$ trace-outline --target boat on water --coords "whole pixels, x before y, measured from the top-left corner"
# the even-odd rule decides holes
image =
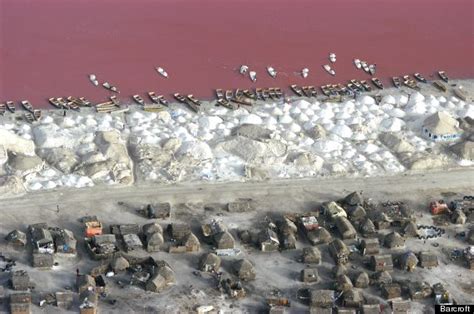
[[[158,95],[157,97],[160,103],[161,104],[165,106],[168,106],[169,103],[167,99],[162,95]]]
[[[301,71],[301,75],[304,79],[305,78],[309,75],[309,69],[307,68],[303,68]]]
[[[331,91],[329,87],[329,85],[324,85],[320,87],[321,90],[324,95],[329,97],[331,95]]]
[[[363,70],[367,73],[371,73],[370,72],[369,64],[365,61],[361,61],[361,66]]]
[[[256,88],[255,91],[256,91],[256,95],[257,99],[261,99],[259,100],[263,99],[263,89],[261,88]]]
[[[276,87],[275,90],[276,95],[278,99],[282,98],[283,97],[283,93],[281,89],[282,88]]]
[[[374,76],[371,80],[374,85],[380,89],[383,89],[384,88],[383,84],[380,79],[379,79],[375,77]]]
[[[193,94],[189,94],[188,96],[187,94],[187,99],[192,103],[198,106],[201,106],[202,105],[201,101],[200,101],[193,96]]]
[[[335,70],[332,69],[330,65],[326,64],[322,66],[324,67],[323,68],[331,75],[334,76],[336,75]]]
[[[225,96],[224,91],[221,89],[216,89],[215,91],[217,99],[223,99]]]
[[[272,99],[276,100],[277,98],[277,96],[274,88],[269,88],[268,91],[269,97]]]
[[[136,94],[137,95],[133,95],[132,97],[135,102],[141,105],[144,105],[145,103],[142,97]]]
[[[415,90],[419,90],[420,89],[417,84],[413,79],[412,79],[409,78],[404,80],[403,84],[406,86]],[[405,76],[403,77],[405,78]]]
[[[247,90],[243,90],[243,94],[247,97],[252,99],[256,99],[256,97],[255,93],[251,90],[245,89]]]
[[[114,86],[107,82],[105,82],[101,85],[103,85],[103,87],[113,92],[119,93],[118,89],[116,89],[118,88]]]
[[[161,67],[157,67],[155,68],[158,73],[165,78],[168,78],[169,76],[167,72]]]
[[[50,104],[54,107],[58,109],[62,109],[62,105],[60,101],[57,100],[57,98],[49,98],[48,100]]]
[[[360,82],[354,79],[350,80],[350,84],[351,82],[360,92],[364,91],[364,87],[362,86]]]
[[[360,93],[360,91],[354,84],[350,83],[349,83],[345,86],[347,86],[348,90],[350,90],[352,94],[356,94],[356,95]]]
[[[28,100],[25,100],[21,101],[21,104],[24,109],[28,111],[33,112],[33,110],[34,110],[32,105]]]
[[[0,103],[0,115],[4,116],[3,115],[5,114],[6,110],[6,105],[4,103]]]
[[[267,71],[270,76],[274,78],[276,78],[277,74],[277,72],[273,67],[269,66],[268,68],[267,66]]]
[[[427,83],[427,81],[421,74],[417,72],[416,74],[415,72],[413,76],[419,81],[425,83]]]
[[[264,101],[265,100],[266,100],[270,98],[269,91],[268,89],[264,88],[262,91],[261,95]]]
[[[371,91],[372,89],[372,88],[368,83],[366,80],[362,80],[361,82],[360,80],[360,83],[366,91]]]
[[[89,79],[93,85],[98,86],[99,82],[98,81],[95,74],[90,74],[89,77]]]
[[[334,53],[330,53],[329,56],[329,60],[331,63],[335,63],[336,61],[336,54]]]
[[[247,73],[249,69],[250,68],[246,65],[242,65],[239,70],[239,73],[243,75]]]
[[[362,66],[361,61],[360,59],[354,59],[353,62],[357,69],[361,69]]]
[[[242,90],[241,89],[237,89],[235,92],[235,98],[242,98],[244,95]]]
[[[398,77],[392,77],[392,81],[395,87],[397,88],[401,88],[402,84],[402,82],[400,78]]]
[[[374,64],[370,64],[368,68],[369,68],[369,74],[374,75],[375,75],[376,71],[376,65]]]
[[[80,111],[80,106],[73,102],[68,102],[67,105],[69,109],[77,111]]]
[[[13,101],[6,101],[5,105],[6,105],[7,110],[8,110],[12,113],[14,113],[16,110],[15,105]]]
[[[225,98],[228,102],[229,101],[233,98],[233,91],[231,90],[226,90],[225,94]]]
[[[256,82],[257,78],[257,75],[255,71],[250,71],[249,74],[249,76],[252,82]]]
[[[448,82],[449,80],[448,76],[446,75],[445,71],[438,71],[438,75],[443,81]]]
[[[290,85],[290,87],[294,93],[298,96],[304,96],[303,90],[298,85],[292,84],[294,85]]]
[[[467,101],[468,95],[464,88],[462,86],[458,86],[453,89],[454,94],[460,99],[464,101]]]
[[[447,90],[447,88],[445,84],[444,84],[440,81],[434,81],[433,84],[436,88],[443,92],[446,92]]]
[[[174,93],[173,96],[176,100],[182,103],[187,103],[187,99],[185,97],[178,93]]]
[[[159,100],[157,94],[156,96],[155,92],[149,92],[147,93],[149,97],[152,101],[153,103],[158,104],[159,104]]]

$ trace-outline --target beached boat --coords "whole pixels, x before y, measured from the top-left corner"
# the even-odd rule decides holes
[[[49,98],[48,100],[51,105],[58,109],[62,109],[62,105],[61,102],[60,102],[55,98]]]
[[[215,90],[217,99],[223,99],[225,95],[224,96],[224,91],[221,89],[217,89]]]
[[[433,84],[434,86],[440,90],[440,91],[445,92],[447,91],[447,89],[446,85],[445,85],[440,81],[434,81]]]
[[[338,85],[337,83],[337,87],[339,94],[345,95],[347,96],[352,95],[351,91],[345,86],[339,83]]]
[[[310,93],[311,97],[317,97],[317,91],[315,87],[316,86],[311,86],[313,85],[309,86],[308,85],[308,89]]]
[[[176,93],[172,95],[174,96],[173,97],[178,101],[182,103],[187,103],[187,99],[185,97],[178,93]]]
[[[85,106],[90,107],[92,104],[89,100],[84,97],[80,97],[79,100],[82,101],[83,106]]]
[[[153,102],[156,104],[159,104],[160,103],[158,97],[155,93],[156,92],[149,92],[147,93],[149,97],[152,101]]]
[[[361,64],[361,60],[359,59],[354,59],[353,62],[357,69],[361,69],[362,65]]]
[[[360,94],[360,92],[358,88],[353,84],[351,83],[349,83],[346,85],[348,89],[351,93],[351,95],[356,95]]]
[[[322,66],[324,67],[323,68],[331,75],[335,76],[336,74],[334,70],[329,66],[331,65],[326,64]]]
[[[237,89],[235,92],[235,98],[242,98],[244,95],[242,90],[241,89]]]
[[[235,96],[231,101],[238,104],[239,105],[251,106],[253,105],[251,99],[244,97],[236,98]]]
[[[269,91],[267,88],[264,88],[262,91],[261,95],[264,101],[265,100],[266,100],[270,98]]]
[[[42,116],[42,111],[37,109],[35,110],[33,110],[33,115],[35,120],[38,121]]]
[[[27,111],[24,115],[25,120],[29,123],[31,123],[35,122],[35,118],[33,114],[34,113],[32,113],[28,111],[28,113]]]
[[[398,77],[392,77],[392,81],[395,87],[397,88],[401,88],[402,84],[401,79]]]
[[[68,108],[72,110],[79,111],[80,111],[80,106],[73,102],[68,102]]]
[[[13,101],[6,101],[6,108],[12,113],[14,113],[16,110],[15,105]]]
[[[168,106],[169,103],[167,99],[162,95],[158,95],[157,97],[160,103],[161,104],[165,106]]]
[[[33,110],[34,110],[32,105],[31,104],[28,100],[23,100],[22,102],[21,100],[21,104],[24,109],[28,111],[33,112]]]
[[[277,96],[274,88],[269,88],[268,91],[269,97],[272,99],[276,100],[277,98]]]
[[[454,94],[460,99],[464,101],[467,101],[468,95],[467,93],[462,86],[458,86],[453,89]]]
[[[277,72],[273,67],[269,66],[268,68],[267,66],[267,71],[270,76],[274,78],[276,78]]]
[[[188,96],[187,94],[187,99],[192,103],[198,106],[201,106],[202,105],[201,101],[200,101],[193,96],[193,94],[189,94]]]
[[[371,91],[372,89],[372,88],[368,83],[366,80],[362,80],[361,82],[360,80],[360,83],[366,91]]]
[[[235,104],[230,102],[223,98],[217,100],[217,104],[221,106],[225,107],[232,110],[236,109],[239,106]]]
[[[263,99],[263,89],[261,88],[256,88],[255,91],[256,91],[256,95],[257,99],[261,99],[259,100]]]
[[[414,76],[418,81],[425,83],[427,83],[427,80],[419,73],[414,73],[413,77]]]
[[[415,81],[412,79],[405,79],[403,83],[406,86],[413,89],[418,90],[420,89],[417,85]]]
[[[362,91],[360,92],[364,91],[364,87],[360,84],[360,82],[354,79],[351,79],[350,82],[351,83],[360,91]]]
[[[225,99],[229,101],[233,98],[233,91],[231,90],[226,90],[225,95]]]
[[[374,76],[371,80],[374,85],[380,89],[383,89],[384,88],[383,84],[380,79],[379,79],[375,77]]]
[[[0,103],[0,115],[4,116],[2,115],[4,115],[6,111],[6,107],[5,103]]]
[[[155,68],[158,73],[162,76],[166,78],[170,77],[169,76],[167,72],[161,67],[157,67]]]
[[[256,97],[255,93],[251,90],[247,90],[249,89],[243,91],[243,92],[245,96],[252,99],[256,99]]]
[[[303,90],[298,85],[292,84],[294,85],[290,85],[290,87],[295,94],[299,96],[304,96]]]
[[[438,71],[438,74],[441,79],[446,82],[450,81],[449,80],[448,76],[446,75],[445,71]]]
[[[276,89],[275,87],[275,92],[278,99],[282,98],[283,97],[283,93],[281,89],[282,88],[277,87]]]
[[[113,95],[109,97],[109,98],[114,105],[119,105],[119,102],[117,96]]]
[[[320,87],[320,88],[322,92],[325,96],[329,96],[331,95],[331,91],[329,87],[329,85],[324,85]]]
[[[141,105],[144,105],[145,103],[142,97],[138,95],[133,95],[132,97],[135,102]]]
[[[255,71],[250,71],[249,74],[249,76],[252,82],[256,82],[257,78],[257,75]]]

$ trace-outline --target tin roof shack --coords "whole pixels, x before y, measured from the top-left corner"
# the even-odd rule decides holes
[[[316,245],[331,242],[333,238],[332,237],[331,233],[324,228],[325,227],[321,227],[315,230],[309,231],[306,234],[307,238],[311,245]]]
[[[336,299],[336,294],[334,290],[311,290],[310,293],[310,307],[328,308],[332,308]]]
[[[63,309],[68,310],[72,307],[73,299],[74,294],[70,291],[59,291],[55,293],[56,305],[59,308]]]
[[[418,255],[419,263],[420,261],[420,266],[424,268],[430,268],[437,267],[438,265],[438,259],[435,253],[428,251],[421,251]]]
[[[344,209],[335,202],[331,201],[332,202],[326,202],[321,205],[321,210],[323,214],[327,216],[330,220],[334,221],[336,217],[343,217],[347,218],[347,214]]]
[[[381,296],[388,300],[399,298],[401,297],[401,286],[397,283],[389,283],[381,286]]]
[[[5,238],[5,240],[9,243],[15,246],[22,247],[26,245],[27,241],[27,237],[25,233],[19,230],[12,230]]]
[[[140,228],[138,224],[118,224],[116,225],[111,225],[110,228],[111,233],[115,235],[122,235],[133,234],[137,234],[140,232]]]
[[[157,292],[161,292],[168,288],[176,283],[175,276],[174,272],[169,265],[164,262],[157,267],[154,272],[150,278],[146,283],[145,288],[148,291]]]
[[[251,199],[239,199],[233,202],[229,202],[227,208],[228,211],[234,213],[241,213],[245,212],[254,211],[255,209],[255,205],[253,200]]]
[[[405,239],[397,232],[392,232],[388,234],[387,234],[384,239],[384,244],[387,248],[396,249],[403,248],[405,245]]]
[[[215,254],[213,253],[207,253],[202,255],[199,261],[198,269],[201,271],[206,272],[211,272],[218,271],[220,267],[221,263],[221,258]]]
[[[400,267],[401,269],[409,272],[413,271],[416,267],[419,261],[415,254],[412,252],[405,252],[400,258]]]
[[[178,242],[181,241],[187,236],[191,233],[191,229],[189,225],[187,224],[173,223],[168,225],[167,229],[171,239]]]
[[[363,306],[362,304],[362,309],[361,313],[364,314],[380,314],[381,312],[380,305],[378,304],[364,304]]]
[[[53,238],[51,232],[47,228],[46,224],[41,223],[39,224],[35,224],[28,227],[33,245],[34,252],[43,253],[54,254],[54,243]]]
[[[369,286],[370,280],[369,275],[365,272],[363,271],[356,275],[356,276],[353,281],[356,288],[366,288]]]
[[[25,270],[17,270],[19,271],[12,272],[10,281],[12,289],[15,290],[28,290],[30,287],[30,278],[28,274]]]
[[[380,247],[379,242],[377,238],[372,238],[368,239],[363,239],[360,246],[362,254],[365,255],[375,255],[379,253]]]
[[[58,229],[55,229],[51,232],[53,237],[56,250],[56,253],[67,254],[75,255],[77,251],[77,241],[74,236],[73,232],[69,230],[57,228]]]
[[[347,218],[340,216],[339,216],[335,218],[335,223],[338,230],[338,231],[343,239],[352,239],[356,238],[357,234],[357,232],[353,226]]]
[[[351,289],[343,293],[343,306],[351,308],[360,308],[364,302],[364,296],[359,290]]]
[[[98,294],[93,290],[84,290],[86,291],[82,291],[79,295],[79,304],[80,314],[95,314],[97,313],[98,303]]]
[[[87,251],[90,253],[91,257],[95,260],[106,259],[111,258],[118,249],[116,240],[116,236],[113,234],[103,234],[94,236],[90,239],[86,239],[85,243]]]
[[[302,270],[300,274],[301,281],[305,283],[315,283],[319,281],[319,279],[318,272],[316,268],[306,268]]]
[[[125,247],[126,252],[130,252],[134,250],[143,248],[143,244],[141,240],[137,234],[124,234],[123,237],[124,249]]]
[[[303,249],[302,256],[302,262],[306,264],[320,264],[321,262],[321,253],[318,248],[314,247],[307,247]]]
[[[150,224],[145,224],[142,228],[142,232],[144,236],[145,242],[145,247],[148,253],[149,252],[156,252],[163,248],[164,244],[163,230],[161,226],[159,224],[155,223],[148,223]]]
[[[411,306],[411,301],[407,300],[391,300],[389,304],[392,309],[392,313],[395,314],[405,314],[410,313]]]
[[[32,266],[36,268],[45,269],[50,269],[53,267],[54,263],[54,258],[52,254],[47,254],[49,253],[44,254],[38,253],[33,253],[32,256]]]
[[[371,256],[370,260],[371,270],[374,271],[378,272],[383,271],[392,271],[393,269],[393,262],[392,255],[388,254],[384,255],[377,255]]]
[[[329,245],[329,251],[331,255],[337,264],[346,264],[348,261],[349,255],[350,253],[347,247],[344,242],[339,239],[334,239]]]
[[[13,314],[30,314],[31,312],[31,304],[32,300],[30,292],[20,292],[16,293],[12,293],[10,296],[10,312]]]
[[[87,274],[83,274],[85,275],[80,275],[76,277],[76,283],[77,291],[80,293],[87,290],[91,290],[95,289],[96,285],[95,278]]]
[[[376,233],[376,229],[374,224],[370,218],[366,218],[363,223],[359,225],[359,230],[364,237],[371,237],[375,235]]]
[[[256,273],[255,269],[253,265],[249,260],[245,259],[241,259],[233,263],[233,268],[236,275],[240,280],[247,281],[254,280],[256,277]]]
[[[426,282],[414,281],[410,281],[405,283],[404,284],[408,293],[410,297],[410,298],[414,300],[427,298],[431,296],[432,294],[432,289],[430,285]]]
[[[259,233],[259,238],[258,243],[259,241],[261,251],[266,252],[273,252],[278,251],[280,244],[278,237],[278,236],[275,231],[272,230],[268,228],[267,228]]]

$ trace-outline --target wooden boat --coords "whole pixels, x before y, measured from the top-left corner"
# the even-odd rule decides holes
[[[364,91],[364,87],[362,86],[360,82],[354,79],[350,80],[350,82],[360,91]]]
[[[234,97],[231,101],[239,105],[251,106],[253,105],[251,99],[244,97],[236,98]]]
[[[267,71],[270,76],[274,78],[276,78],[277,73],[275,69],[273,67],[269,66],[268,68],[267,66]]]
[[[157,98],[159,100],[160,104],[165,105],[163,106],[168,106],[169,103],[163,95],[158,95]]]
[[[334,70],[329,66],[331,65],[326,64],[324,65],[323,66],[323,67],[330,75],[335,76],[336,74]]]
[[[368,68],[369,68],[369,72],[371,75],[375,75],[376,71],[376,65],[374,64],[370,64]]]
[[[16,110],[15,105],[13,101],[6,101],[6,103],[5,104],[7,109],[12,113],[14,113]]]
[[[446,75],[445,71],[438,71],[438,74],[441,79],[446,82],[450,81],[449,80],[448,76]]]
[[[225,99],[229,101],[233,98],[233,91],[231,90],[226,90],[225,95]]]
[[[339,93],[339,94],[346,95],[351,95],[351,93],[347,87],[341,84],[337,84],[337,89]]]
[[[242,98],[244,95],[242,90],[238,89],[235,91],[235,98]]]
[[[311,97],[317,97],[317,91],[315,87],[316,86],[308,86],[308,89],[311,95]]]
[[[460,99],[464,101],[467,101],[468,95],[466,91],[464,90],[462,86],[459,86],[455,88],[454,87],[453,91],[456,96]]]
[[[299,96],[304,96],[303,90],[298,86],[296,85],[290,85],[290,87],[295,94]]]
[[[361,69],[362,66],[361,61],[360,59],[354,59],[353,61],[355,66],[356,66],[357,69]]]
[[[24,100],[20,102],[22,103],[21,104],[24,109],[28,111],[33,112],[33,107],[29,101],[25,100]]]
[[[4,103],[0,103],[0,115],[4,116],[3,115],[5,114],[6,110],[6,105]]]
[[[114,105],[119,105],[119,102],[117,96],[113,95],[114,96],[110,96],[109,98],[112,102]]]
[[[414,80],[410,79],[406,80],[404,80],[403,84],[408,87],[416,90],[419,90],[419,88]]]
[[[263,100],[266,100],[270,98],[269,91],[269,90],[265,88],[265,89],[262,90],[262,95],[261,93]]]
[[[87,106],[89,107],[91,106],[91,102],[84,97],[80,97],[79,100],[82,102],[83,106]]]
[[[366,91],[371,91],[372,89],[370,85],[368,84],[366,80],[362,80],[361,82],[360,80],[360,83]]]
[[[309,69],[307,68],[303,68],[301,71],[301,75],[304,79],[305,78],[309,75]]]
[[[395,87],[397,88],[401,88],[402,84],[401,79],[398,77],[392,77],[392,81]]]
[[[282,98],[283,97],[283,93],[281,89],[282,88],[277,87],[276,89],[275,87],[275,92],[278,99]]]
[[[156,104],[159,104],[160,103],[157,95],[153,92],[148,92],[148,95],[149,97],[152,101],[153,102]]]
[[[256,95],[257,99],[263,99],[263,89],[261,88],[257,88],[255,89],[256,91]]]
[[[374,76],[371,80],[374,85],[380,89],[383,89],[384,88],[383,84],[380,79],[379,79],[375,77]]]
[[[249,68],[247,65],[242,65],[239,70],[239,73],[243,75],[246,74]]]
[[[170,77],[169,76],[167,72],[161,67],[157,67],[155,68],[158,73],[162,76],[166,78]]]
[[[349,83],[346,85],[349,91],[351,96],[360,94],[360,92],[358,88],[353,84],[351,83]]]
[[[361,66],[363,70],[367,73],[370,73],[370,69],[368,63],[365,61],[361,61]]]
[[[144,105],[145,103],[143,99],[144,98],[140,98],[142,97],[138,95],[133,95],[132,97],[135,102],[141,105]]]
[[[312,97],[311,94],[311,92],[309,90],[309,86],[303,86],[301,87],[303,91],[303,92],[306,97]]]
[[[187,103],[187,99],[185,97],[178,93],[174,93],[176,94],[173,94],[174,98],[178,101],[182,103]]]
[[[58,109],[62,109],[62,105],[61,102],[60,102],[55,98],[49,98],[48,100],[51,105]]]
[[[331,90],[329,89],[329,85],[324,85],[320,87],[320,88],[322,92],[325,96],[330,96],[331,94]]]
[[[192,94],[188,94],[190,95],[187,95],[187,102],[186,102],[189,107],[196,112],[199,112],[200,108],[201,102],[195,98],[194,97]]]
[[[232,110],[236,109],[239,106],[237,105],[236,105],[223,98],[217,100],[217,104],[221,106],[225,107]]]
[[[197,99],[191,94],[189,94],[188,96],[187,94],[187,99],[194,104],[198,106],[201,106],[202,105],[201,101],[200,101]]]
[[[433,84],[434,86],[440,90],[440,91],[445,92],[447,91],[447,87],[440,81],[434,81]]]
[[[335,63],[336,61],[336,54],[334,53],[330,53],[329,56],[329,60],[331,63]]]
[[[414,73],[413,77],[414,76],[418,81],[425,83],[427,83],[427,80],[419,73]]]
[[[276,100],[277,98],[277,94],[276,96],[275,90],[274,88],[270,88],[269,87],[268,92],[270,98]]]
[[[59,98],[56,98],[57,102],[61,104],[62,109],[68,110],[69,108],[68,104],[69,102],[65,99],[61,97],[57,97]]]
[[[34,113],[32,113],[28,111],[28,112],[25,113],[24,116],[26,120],[28,123],[32,123],[35,122],[35,118],[33,114]]]
[[[36,121],[38,121],[42,116],[42,111],[37,109],[35,110],[33,110],[33,116]]]
[[[249,76],[252,82],[256,82],[257,78],[257,75],[255,71],[250,71],[249,74]]]
[[[80,111],[80,106],[73,102],[69,102],[68,105],[69,109],[77,111]]]
[[[224,96],[224,91],[221,89],[217,89],[215,90],[217,99],[223,99],[225,95]]]
[[[246,97],[253,99],[256,99],[256,96],[254,92],[250,90],[244,90],[243,93]]]

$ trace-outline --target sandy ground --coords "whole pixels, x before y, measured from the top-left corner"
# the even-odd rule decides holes
[[[13,249],[7,246],[3,238],[11,229],[19,228],[25,232],[28,224],[42,222],[72,230],[79,239],[82,232],[78,218],[88,214],[97,215],[106,226],[115,223],[137,223],[141,225],[150,221],[136,214],[136,209],[150,202],[171,201],[174,210],[171,219],[158,222],[163,226],[174,221],[190,222],[197,235],[200,223],[212,218],[219,218],[227,225],[237,240],[237,228],[257,228],[265,216],[278,217],[284,213],[299,213],[315,209],[320,202],[337,199],[354,190],[364,190],[364,196],[376,201],[402,200],[416,210],[419,224],[433,224],[432,218],[427,212],[426,204],[431,200],[454,195],[472,195],[474,190],[474,170],[460,170],[447,172],[435,172],[410,176],[400,176],[359,179],[287,180],[256,183],[206,184],[114,188],[98,187],[90,189],[34,192],[20,198],[0,200],[1,219],[0,224],[0,252],[19,259],[17,269],[27,269],[36,285],[35,293],[53,292],[66,287],[74,287],[76,267],[85,273],[98,264],[89,259],[80,240],[78,258],[58,258],[59,266],[53,270],[41,271],[31,268],[26,251]],[[252,247],[243,246],[238,239],[235,245],[243,250],[241,257],[249,258],[256,266],[257,280],[243,284],[249,293],[245,299],[234,301],[221,296],[215,288],[214,279],[204,273],[202,277],[193,276],[199,256],[212,248],[204,243],[199,253],[173,254],[163,252],[153,253],[155,257],[166,260],[176,272],[177,284],[169,290],[160,294],[150,293],[135,287],[119,288],[115,282],[116,278],[109,279],[109,294],[107,299],[118,299],[117,303],[113,306],[102,300],[99,304],[101,313],[188,313],[197,305],[210,304],[222,309],[227,313],[256,313],[264,308],[264,300],[275,288],[292,301],[290,313],[304,313],[308,311],[308,306],[296,298],[296,290],[306,287],[316,288],[331,287],[333,279],[329,271],[335,265],[324,244],[318,246],[323,254],[323,263],[317,267],[322,279],[320,283],[309,286],[299,281],[299,272],[306,266],[297,261],[303,247],[310,245],[302,235],[298,241],[296,250],[284,251],[280,253],[263,253]],[[406,273],[396,268],[392,275],[396,279],[424,280],[431,284],[442,281],[459,303],[469,303],[473,298],[474,274],[459,263],[451,264],[445,253],[449,248],[464,248],[467,244],[453,236],[469,227],[449,225],[443,238],[424,243],[420,240],[408,240],[405,248],[417,252],[422,249],[428,249],[439,253],[440,266],[432,270],[417,267],[413,273]],[[210,203],[225,203],[240,197],[252,197],[257,203],[257,211],[241,214],[234,214],[217,209],[212,211],[204,210],[204,205]],[[412,303],[412,313],[433,313],[432,298]],[[51,306],[41,309],[36,304],[32,310],[36,313],[58,313],[63,311]],[[365,296],[380,299],[380,292],[373,287],[363,290]],[[223,272],[229,272],[234,257],[225,257],[222,266]],[[349,269],[353,271],[366,268],[358,261],[354,261]],[[0,273],[0,283],[5,285],[9,274]],[[37,304],[40,298],[36,293],[33,301]],[[439,247],[432,246],[433,242],[440,243]],[[60,212],[56,211],[56,205],[60,205]],[[7,311],[5,304],[0,311]],[[72,313],[78,308],[75,303]]]

